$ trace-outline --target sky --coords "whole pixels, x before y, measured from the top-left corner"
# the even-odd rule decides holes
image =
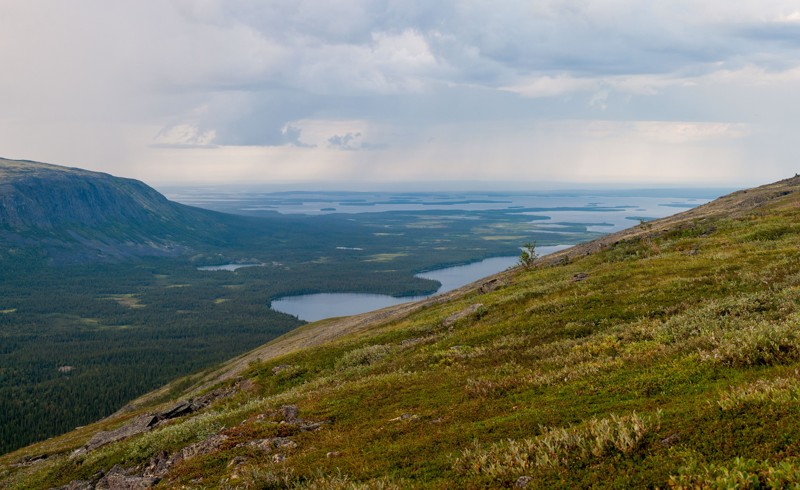
[[[422,183],[432,186],[460,181],[489,186],[539,187],[555,183],[732,186],[756,185],[791,176],[799,169],[796,149],[800,132],[800,5],[794,0],[491,0],[291,0],[0,0],[0,156],[82,167],[160,184],[212,184],[231,183],[353,186]]]

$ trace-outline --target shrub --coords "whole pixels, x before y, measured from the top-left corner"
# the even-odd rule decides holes
[[[750,459],[736,458],[727,465],[710,464],[706,465],[699,465],[693,462],[680,470],[678,475],[670,476],[669,486],[676,489],[695,488],[725,489],[796,488],[800,485],[800,466],[792,462],[781,462],[774,466],[766,461],[758,461]]]
[[[535,251],[536,243],[535,241],[531,242],[528,242],[523,245],[518,264],[526,269],[530,270],[533,266],[538,256],[537,252]]]
[[[621,417],[613,416],[601,419],[593,418],[581,425],[568,428],[542,428],[542,434],[532,439],[518,440],[509,440],[493,444],[486,449],[477,443],[472,449],[465,449],[454,464],[455,471],[488,476],[495,479],[503,479],[523,474],[528,474],[537,469],[572,466],[615,454],[627,455],[636,451],[650,430],[649,421],[634,412],[630,415]],[[660,412],[655,418],[660,421]]]
[[[716,346],[702,357],[720,365],[737,367],[754,366],[766,366],[784,363],[798,359],[800,355],[798,332],[796,322],[791,321],[779,323],[761,321],[737,331],[726,331],[712,338]]]
[[[717,402],[720,409],[724,411],[735,409],[750,404],[785,403],[795,403],[800,401],[800,381],[796,378],[777,378],[772,380],[759,380],[753,383],[740,387],[730,389],[728,392],[721,394]]]
[[[381,344],[376,345],[370,345],[353,350],[346,353],[336,362],[336,369],[341,370],[361,366],[366,366],[374,364],[391,354],[393,350],[392,346]]]

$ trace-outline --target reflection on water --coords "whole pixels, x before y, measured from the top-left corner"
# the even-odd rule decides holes
[[[240,268],[249,267],[260,267],[266,265],[262,263],[246,263],[244,264],[228,264],[213,266],[206,266],[198,267],[197,270],[208,271],[218,271],[222,270],[227,271],[234,271]]]
[[[272,301],[271,308],[277,311],[295,316],[303,320],[311,322],[326,318],[353,315],[425,298],[426,296],[397,298],[386,295],[358,293],[320,293],[315,294],[285,297]]]

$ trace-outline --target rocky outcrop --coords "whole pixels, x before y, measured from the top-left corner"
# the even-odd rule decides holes
[[[117,465],[105,472],[95,475],[92,480],[75,480],[66,485],[53,490],[134,490],[151,488],[166,478],[174,467],[186,461],[234,447],[251,449],[268,456],[273,463],[281,463],[287,459],[287,454],[299,446],[290,436],[283,436],[255,439],[236,444],[224,429],[203,440],[186,446],[172,453],[164,451],[157,454],[145,465],[127,469]],[[203,397],[182,402],[159,414],[139,416],[130,423],[114,431],[108,431],[101,437],[97,434],[93,440],[96,444],[101,441],[120,440],[133,434],[148,430],[168,419],[160,418],[169,415],[179,417],[188,415],[187,410],[192,407],[202,408],[212,400],[230,393],[230,389],[210,393]],[[291,428],[290,433],[317,431],[331,421],[314,421],[301,418],[297,405],[284,405],[273,411],[263,413],[242,422],[240,426],[261,420],[277,422],[282,426]],[[235,469],[248,461],[250,457],[234,456],[227,466]],[[151,425],[152,420],[158,421]]]
[[[179,402],[167,410],[154,414],[147,414],[139,415],[130,422],[112,431],[102,431],[97,433],[82,447],[73,452],[72,457],[74,458],[92,451],[100,447],[149,431],[161,423],[173,419],[191,414],[209,405],[214,400],[232,395],[239,389],[238,384],[231,387],[218,389],[201,396]]]
[[[479,292],[482,294],[486,294],[494,291],[506,285],[506,281],[496,277],[482,283],[479,288]]]
[[[104,476],[100,479],[94,487],[95,490],[142,490],[151,488],[160,481],[159,478],[148,477],[135,475],[129,475],[128,472],[119,466],[115,466]]]
[[[479,313],[484,307],[484,305],[480,303],[476,303],[458,312],[452,314],[445,318],[441,325],[447,328],[452,328],[458,321],[471,316]]]
[[[134,420],[123,426],[111,431],[102,431],[95,434],[84,447],[78,450],[75,454],[80,454],[88,452],[110,443],[126,439],[134,435],[149,431],[161,419],[156,415],[145,415],[137,416]]]

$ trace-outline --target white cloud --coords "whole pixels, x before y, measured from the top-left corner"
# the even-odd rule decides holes
[[[794,10],[790,12],[785,14],[780,14],[776,16],[775,20],[776,22],[791,23],[800,23],[800,10]]]
[[[717,143],[728,144],[751,134],[750,129],[744,124],[709,122],[679,121],[626,121],[594,120],[592,121],[565,121],[555,124],[543,124],[539,127],[546,128],[550,131],[564,131],[576,136],[578,140],[591,141],[617,139],[623,139],[649,145],[676,145]]]
[[[598,81],[591,79],[582,79],[562,74],[563,75],[551,76],[546,75],[533,77],[513,85],[499,87],[499,89],[520,94],[525,97],[529,97],[534,98],[559,96],[579,91],[584,91],[597,87]]]
[[[261,157],[273,159],[265,179],[275,176],[381,177],[385,175],[441,178],[447,171],[468,178],[513,178],[521,173],[532,179],[550,175],[568,180],[597,174],[604,167],[620,178],[644,173],[616,171],[612,150],[635,169],[651,168],[636,158],[666,163],[666,155],[689,163],[669,164],[694,179],[702,162],[738,162],[758,149],[760,161],[794,174],[790,137],[773,137],[776,128],[788,135],[800,130],[795,100],[800,74],[800,14],[795,1],[783,0],[546,0],[538,2],[455,0],[436,2],[417,0],[268,1],[260,0],[74,0],[40,0],[36,2],[5,2],[0,20],[0,109],[0,154],[63,161],[95,168],[111,165],[119,173],[147,171],[156,179],[191,160],[177,155],[225,158],[204,164],[203,171],[225,179],[230,167],[252,168]],[[737,170],[724,175],[747,175],[747,168],[731,163]],[[752,169],[750,177],[759,180],[763,174]],[[655,175],[674,175],[660,169]]]
[[[282,131],[286,135],[291,137],[296,146],[311,148],[328,148],[336,150],[372,150],[381,148],[386,145],[380,139],[383,135],[383,131],[379,126],[364,120],[313,120],[309,119],[293,121],[285,126]]]
[[[195,125],[189,124],[179,124],[161,130],[155,137],[155,144],[171,146],[207,146],[212,145],[216,136],[216,131],[212,129],[202,130]]]

